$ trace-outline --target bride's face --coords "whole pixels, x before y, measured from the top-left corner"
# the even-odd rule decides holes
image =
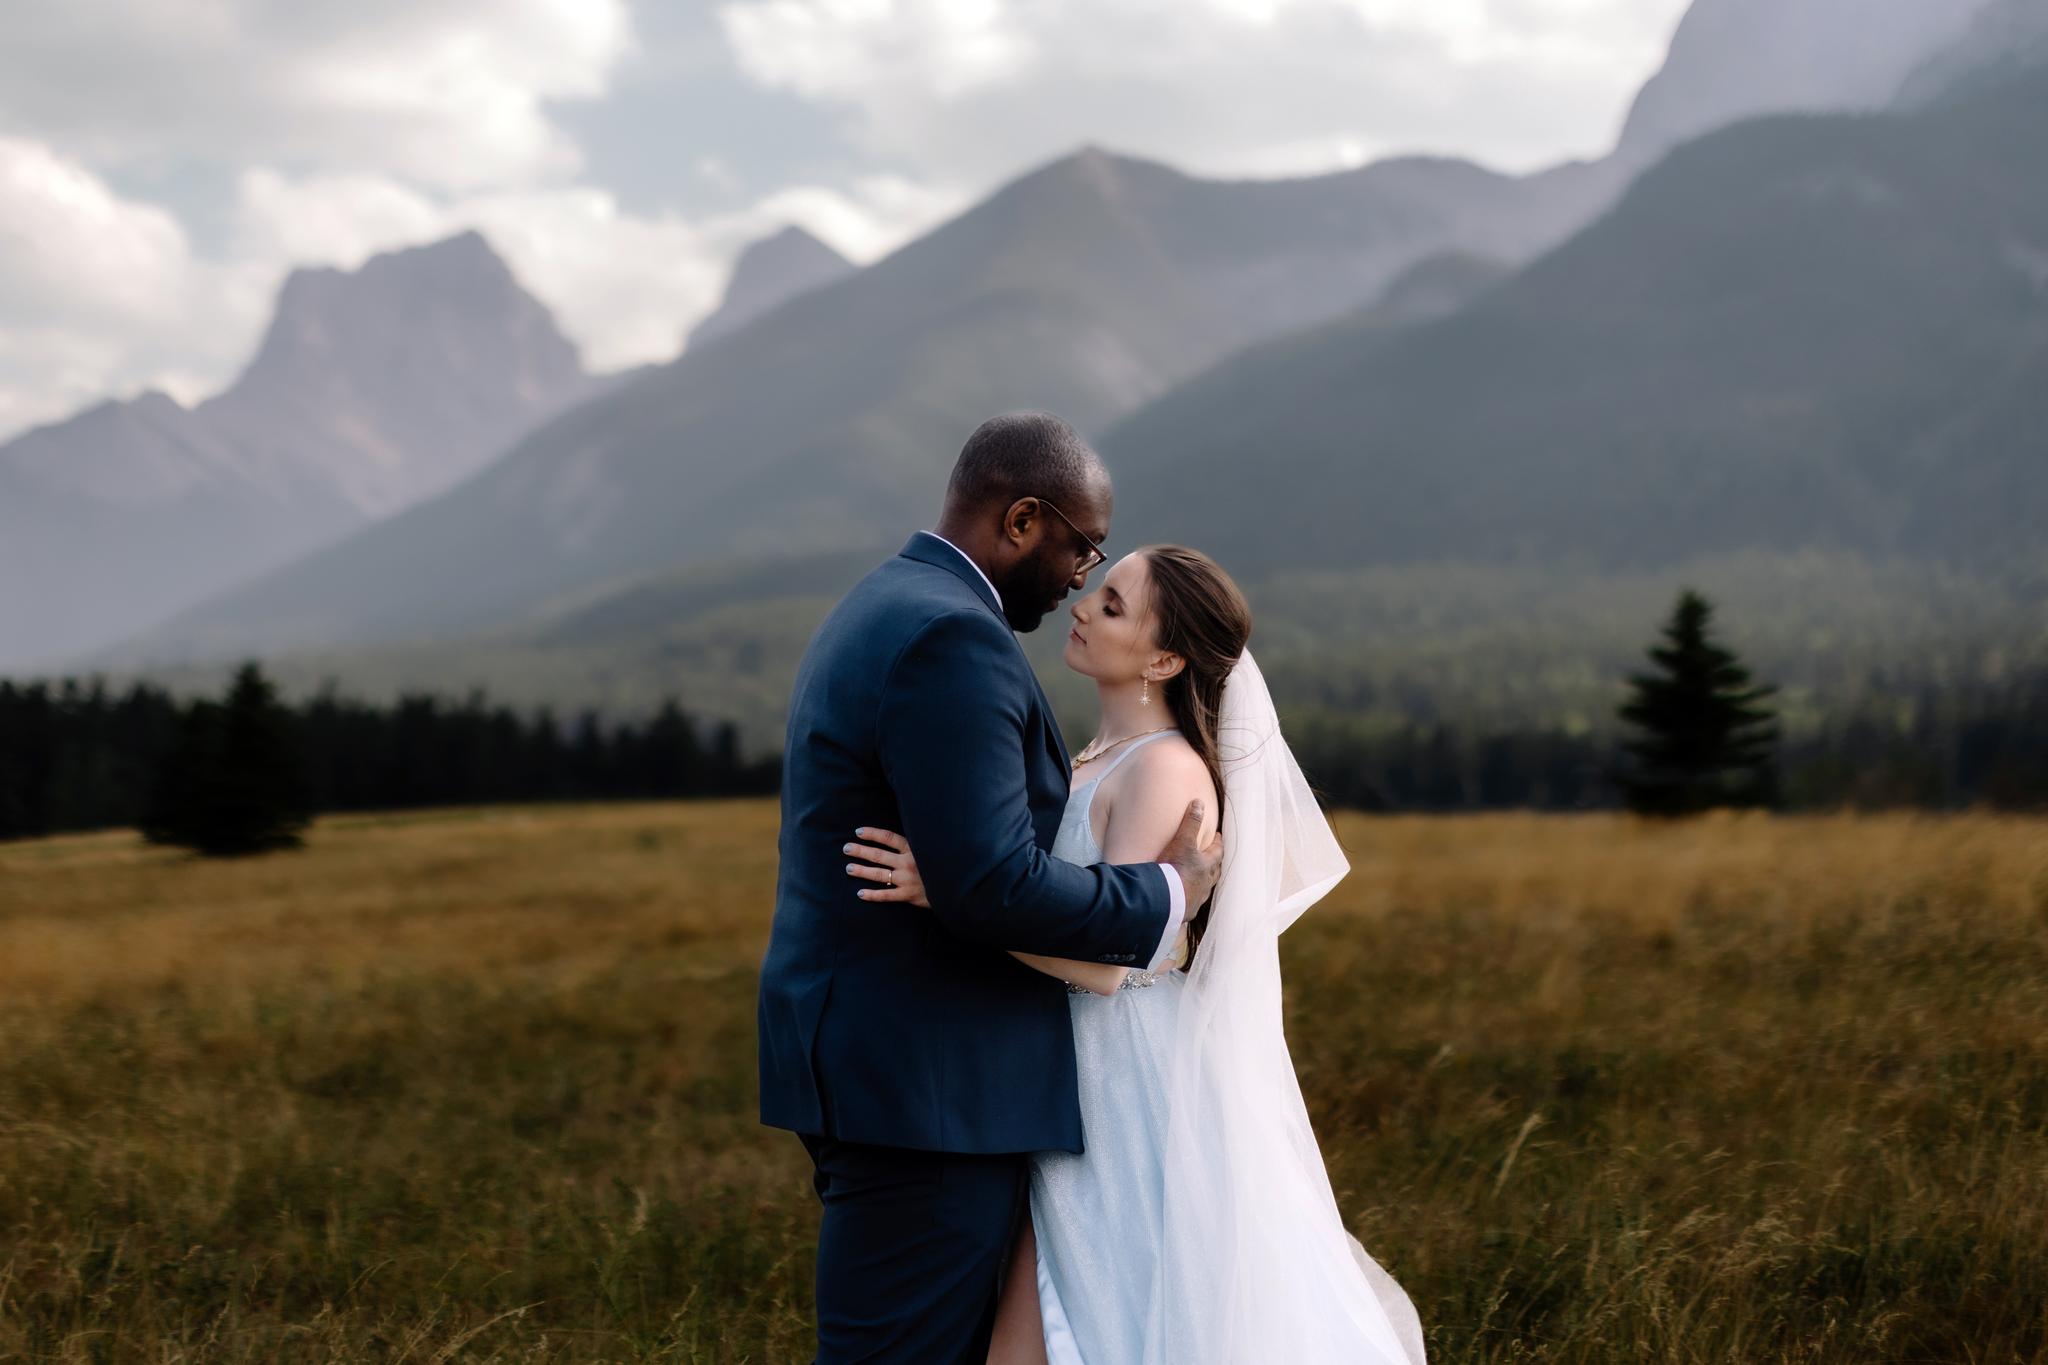
[[[1064,661],[1071,669],[1105,683],[1135,683],[1149,668],[1156,672],[1162,655],[1155,638],[1155,619],[1151,611],[1152,586],[1147,558],[1142,552],[1131,552],[1109,569],[1100,586],[1069,608],[1074,623],[1065,643]]]

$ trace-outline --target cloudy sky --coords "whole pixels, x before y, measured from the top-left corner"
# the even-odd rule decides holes
[[[798,221],[858,260],[873,259],[1027,168],[1089,142],[1212,175],[1267,176],[1329,171],[1397,152],[1455,153],[1512,171],[1607,151],[1634,89],[1656,68],[1685,0],[68,0],[10,7],[0,51],[0,435],[151,385],[191,402],[223,387],[251,352],[282,274],[293,264],[357,265],[370,252],[479,226],[601,369],[670,357],[689,323],[713,306],[733,254],[750,239]]]

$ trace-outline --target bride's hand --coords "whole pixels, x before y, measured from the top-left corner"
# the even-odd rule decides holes
[[[864,900],[902,902],[929,909],[922,880],[908,840],[900,834],[880,828],[862,827],[856,830],[857,838],[872,841],[868,844],[850,843],[843,847],[844,852],[862,861],[847,864],[847,871],[850,876],[877,883],[874,887],[861,889],[857,894]]]

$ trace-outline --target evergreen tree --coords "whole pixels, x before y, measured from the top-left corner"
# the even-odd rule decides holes
[[[1632,697],[1620,708],[1620,718],[1644,732],[1622,745],[1635,761],[1635,769],[1621,779],[1629,807],[1645,814],[1677,816],[1725,805],[1771,805],[1776,799],[1775,749],[1779,734],[1773,711],[1758,704],[1777,690],[1771,686],[1752,686],[1750,674],[1733,653],[1710,639],[1712,605],[1689,587],[1683,591],[1662,633],[1665,642],[1646,651],[1659,672],[1631,674]]]
[[[651,795],[674,796],[693,793],[706,789],[705,764],[695,727],[674,697],[667,697],[646,731],[644,765],[641,777],[642,789]]]
[[[253,660],[238,669],[224,702],[196,701],[185,714],[177,742],[158,771],[151,808],[143,820],[143,835],[153,842],[190,847],[207,856],[235,856],[300,845],[300,832],[311,817],[310,794],[294,714],[278,703],[273,686]]]

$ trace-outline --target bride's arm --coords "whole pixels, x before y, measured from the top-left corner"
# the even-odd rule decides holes
[[[1157,742],[1135,754],[1098,790],[1096,800],[1104,805],[1107,820],[1102,840],[1104,862],[1141,861],[1154,855],[1176,834],[1189,801],[1204,800],[1205,814],[1199,840],[1205,844],[1215,831],[1216,794],[1207,769],[1193,749],[1173,742]],[[1013,953],[1019,960],[1037,970],[1104,995],[1114,994],[1132,968]],[[1190,907],[1190,919],[1198,907]]]
[[[1027,966],[1042,973],[1102,995],[1115,995],[1130,968],[1068,959],[1042,957],[1012,950],[1010,955]]]
[[[1170,738],[1147,745],[1129,758],[1104,785],[1115,790],[1098,793],[1098,801],[1107,798],[1107,820],[1102,841],[1104,861],[1115,862],[1125,858],[1131,849],[1161,847],[1174,836],[1190,801],[1202,800],[1204,813],[1198,837],[1205,844],[1215,833],[1221,801],[1206,765],[1192,747]],[[1186,919],[1191,922],[1201,907],[1189,905]],[[1176,950],[1174,960],[1184,960],[1184,954]]]
[[[1205,845],[1214,834],[1219,799],[1206,766],[1191,747],[1161,741],[1132,756],[1096,797],[1107,808],[1102,859],[1111,863],[1144,861],[1156,857],[1178,830],[1189,801],[1204,800],[1204,815],[1198,840]],[[861,861],[848,864],[848,874],[878,884],[857,893],[865,900],[929,905],[908,840],[892,831],[863,826],[855,835],[870,842],[848,844],[844,851]],[[1012,950],[1011,955],[1034,970],[1103,995],[1115,994],[1131,968],[1024,953]]]
[[[864,826],[856,831],[856,836],[867,843],[849,843],[842,850],[859,861],[847,864],[848,875],[878,884],[857,892],[863,900],[900,902],[927,908],[928,904],[920,872],[906,837],[893,831]],[[1032,969],[1101,994],[1114,994],[1129,969],[1098,963],[1048,957],[1014,951],[1010,954]]]

